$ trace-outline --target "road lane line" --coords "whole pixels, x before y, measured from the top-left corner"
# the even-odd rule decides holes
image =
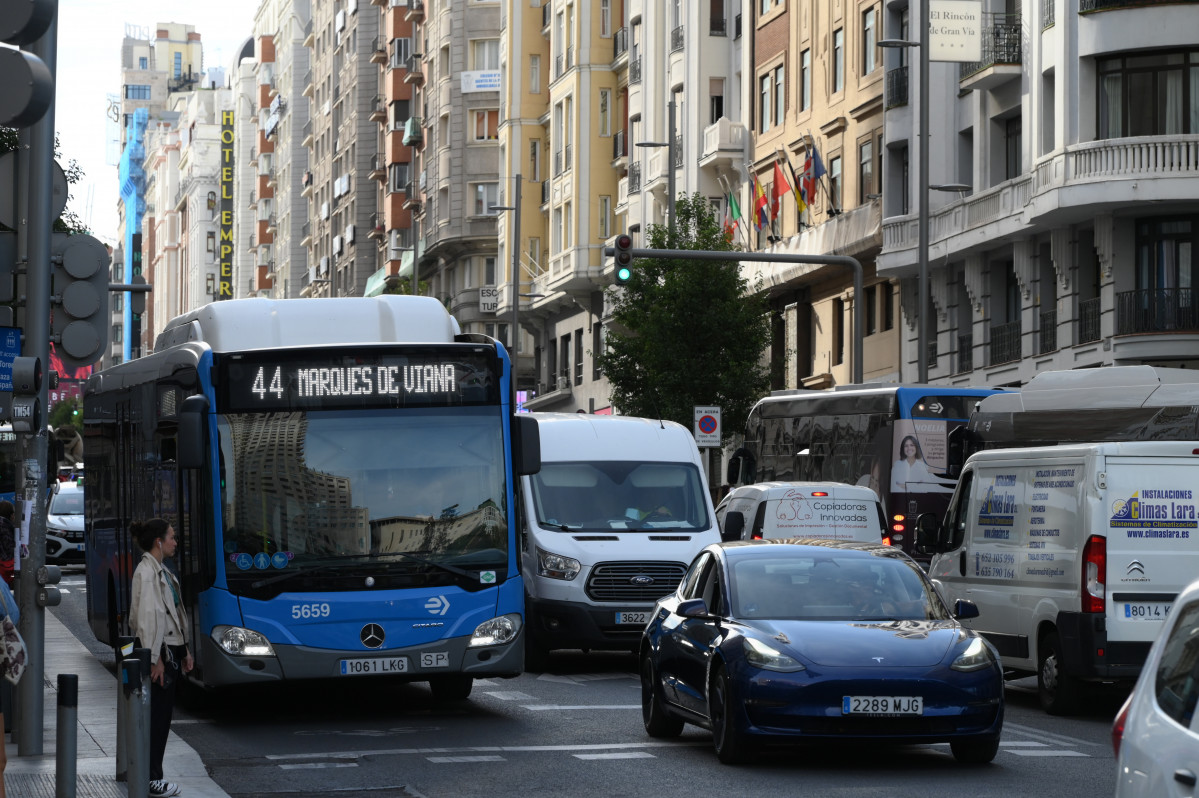
[[[493,697],[504,701],[525,700],[536,700],[535,697],[519,691],[488,691],[480,694]]]
[[[523,708],[534,711],[557,710],[589,710],[593,709],[630,710],[639,710],[642,708],[640,704],[633,704],[631,705],[525,705]]]
[[[1005,748],[1018,747],[1047,747],[1048,744],[1034,741],[1021,741],[1001,740],[1000,745]]]
[[[327,762],[325,763],[311,763],[289,764],[283,764],[277,765],[282,769],[292,770],[305,769],[342,768],[358,767],[358,762],[344,763],[339,763]]]
[[[656,758],[654,755],[647,752],[637,751],[631,752],[623,752],[592,754],[574,754],[573,756],[581,760],[605,760],[628,759],[635,759]]]
[[[1073,744],[1095,746],[1107,746],[1111,743],[1087,741],[1079,738],[1051,733],[1035,727],[1025,726],[1005,721],[1003,727],[1003,731],[1013,731],[1023,735],[1038,738],[1042,738],[1066,744]]]
[[[501,756],[448,756],[446,757],[427,757],[427,760],[433,763],[466,763],[489,762],[503,762],[508,760]]]
[[[1090,755],[1080,752],[1068,750],[1021,750],[1017,749],[1008,752],[1019,756],[1032,757],[1081,757],[1090,758]]]
[[[494,746],[482,746],[451,748],[405,748],[350,751],[264,755],[269,761],[304,760],[354,759],[375,756],[402,755],[458,755],[520,753],[613,751],[656,748],[706,747],[711,745],[710,741],[690,742],[668,742],[646,741],[632,743],[556,745]]]

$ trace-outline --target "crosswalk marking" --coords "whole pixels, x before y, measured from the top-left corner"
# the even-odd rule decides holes
[[[482,694],[506,701],[521,700],[536,700],[533,696],[517,691],[489,691]]]

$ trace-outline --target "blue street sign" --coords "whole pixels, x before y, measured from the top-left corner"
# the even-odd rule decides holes
[[[14,359],[21,355],[21,328],[0,327],[0,391],[13,392],[12,371]]]

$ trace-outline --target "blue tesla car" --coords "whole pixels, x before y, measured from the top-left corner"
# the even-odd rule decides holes
[[[745,761],[764,743],[847,739],[897,743],[948,742],[958,762],[989,763],[997,753],[1004,712],[1003,680],[998,654],[984,638],[958,621],[979,614],[972,602],[958,600],[951,613],[917,564],[897,548],[873,543],[806,539],[734,542],[709,545],[695,558],[675,593],[660,599],[640,641],[640,669],[644,728],[651,737],[674,737],[689,723],[712,730],[716,754],[725,764]]]

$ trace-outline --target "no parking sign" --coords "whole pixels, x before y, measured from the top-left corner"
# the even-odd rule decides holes
[[[698,447],[719,447],[721,443],[721,408],[717,406],[694,406],[694,436]]]

